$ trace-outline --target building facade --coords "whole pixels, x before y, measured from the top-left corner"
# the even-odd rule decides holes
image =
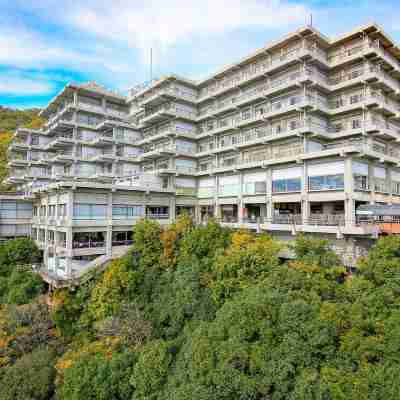
[[[117,242],[130,240],[129,229],[137,219],[146,216],[168,223],[183,211],[190,212],[199,223],[213,217],[230,227],[242,227],[269,232],[280,239],[291,240],[297,232],[316,233],[329,239],[350,263],[367,248],[376,232],[369,224],[360,224],[356,217],[357,207],[367,204],[400,204],[400,51],[380,27],[372,24],[357,29],[334,40],[327,38],[312,27],[306,26],[268,45],[235,64],[224,68],[203,81],[195,82],[175,76],[168,76],[141,87],[135,87],[124,97],[93,84],[67,86],[41,114],[49,120],[42,130],[19,129],[10,148],[10,181],[34,197],[32,234],[44,248],[46,265],[66,276],[83,270],[96,259],[113,256],[121,246]],[[65,243],[65,248],[59,249],[58,243]]]

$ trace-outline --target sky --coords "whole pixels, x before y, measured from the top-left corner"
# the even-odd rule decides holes
[[[18,108],[42,107],[69,82],[96,81],[108,88],[125,93],[130,87],[150,80],[150,48],[153,56],[153,77],[174,73],[196,80],[204,78],[225,65],[236,61],[280,36],[309,23],[311,13],[313,25],[324,34],[333,37],[369,22],[376,22],[382,25],[385,31],[400,43],[399,0],[198,0],[0,0],[0,105]]]

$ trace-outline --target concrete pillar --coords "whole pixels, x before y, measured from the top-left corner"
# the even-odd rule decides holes
[[[302,218],[302,222],[303,224],[307,224],[309,220],[310,214],[310,206],[308,198],[308,182],[307,165],[305,161],[302,166],[301,188],[301,204]]]
[[[243,202],[243,173],[239,173],[239,185],[238,204],[238,223],[243,223],[244,213],[244,208],[245,206]]]
[[[113,192],[109,192],[111,193],[108,193],[107,204],[107,226],[106,235],[105,240],[106,238],[106,254],[110,256],[112,255],[112,228],[113,218],[112,214],[113,196]]]
[[[345,203],[345,223],[346,227],[350,227],[354,226],[355,222],[355,201],[352,196],[348,198],[346,198]]]
[[[273,211],[272,190],[272,170],[273,169],[270,168],[266,169],[266,213],[265,217],[267,222],[271,223],[272,221],[273,215]]]

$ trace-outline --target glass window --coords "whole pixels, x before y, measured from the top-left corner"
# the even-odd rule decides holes
[[[282,179],[274,180],[272,183],[272,191],[275,192],[296,192],[301,191],[301,178],[292,178],[290,179]]]
[[[309,190],[336,190],[344,188],[344,174],[336,174],[338,175],[317,176],[309,177]]]
[[[107,215],[107,206],[105,205],[89,204],[74,204],[74,218],[77,219],[105,219]]]

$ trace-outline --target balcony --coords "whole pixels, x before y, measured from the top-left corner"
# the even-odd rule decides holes
[[[90,161],[99,162],[112,162],[116,159],[116,155],[113,150],[109,150],[111,151],[104,151],[98,154],[94,155],[89,158]]]
[[[72,134],[70,135],[59,135],[48,143],[45,147],[47,149],[55,149],[69,147],[73,145],[74,143],[74,139]]]
[[[333,55],[329,55],[327,59],[330,67],[335,67],[345,63],[348,63],[357,59],[363,58],[369,55],[377,54],[378,47],[376,42],[373,42],[369,40],[365,40],[365,41],[358,44],[350,48],[344,49],[340,52]]]
[[[196,188],[182,187],[177,187],[176,190],[176,195],[179,196],[190,196],[194,197],[197,195],[197,191]]]
[[[59,163],[69,163],[71,162],[76,158],[74,157],[72,149],[71,150],[60,152],[55,155],[51,160],[52,162]]]
[[[106,146],[110,146],[114,143],[114,139],[112,134],[108,135],[104,134],[88,141],[89,144],[95,146],[102,147]]]
[[[142,159],[156,159],[165,156],[169,156],[175,154],[176,148],[177,147],[171,144],[170,144],[162,146],[158,146],[153,149],[144,152],[141,156]]]
[[[141,105],[146,106],[152,105],[153,106],[158,104],[166,99],[183,100],[192,103],[196,103],[197,99],[197,95],[189,91],[187,91],[181,88],[165,87],[163,88],[155,89],[151,90],[151,92],[144,96],[143,100],[141,101]]]
[[[162,220],[169,219],[169,214],[164,213],[160,214],[151,213],[147,213],[145,217],[145,218],[152,219]]]
[[[28,150],[30,146],[30,144],[26,141],[17,140],[15,139],[9,146],[8,150],[11,151],[21,151]]]
[[[309,225],[324,226],[344,226],[345,224],[345,215],[343,214],[311,214],[305,222],[305,224]]]
[[[274,214],[272,220],[272,224],[291,225],[301,225],[302,223],[302,215],[300,214]]]
[[[255,63],[245,71],[242,70],[238,73],[209,88],[208,93],[203,94],[199,99],[199,103],[212,98],[218,96],[227,91],[245,84],[264,76],[266,73],[270,73],[283,67],[288,64],[301,61],[301,59],[310,57],[315,59],[322,64],[327,65],[327,58],[324,51],[305,42],[305,45],[294,48],[283,54],[276,55],[268,60],[263,60]]]
[[[101,248],[105,247],[105,241],[94,241],[88,240],[90,241],[73,241],[73,249],[78,249],[97,248]]]
[[[174,104],[165,104],[154,109],[146,111],[146,113],[140,122],[144,125],[151,123],[159,122],[166,119],[171,118],[178,118],[185,119],[191,121],[196,121],[196,111],[187,110]]]
[[[129,113],[125,111],[118,110],[110,108],[107,108],[105,112],[106,112],[106,114],[111,116],[114,117],[120,118],[122,120],[128,120],[129,118]]]

